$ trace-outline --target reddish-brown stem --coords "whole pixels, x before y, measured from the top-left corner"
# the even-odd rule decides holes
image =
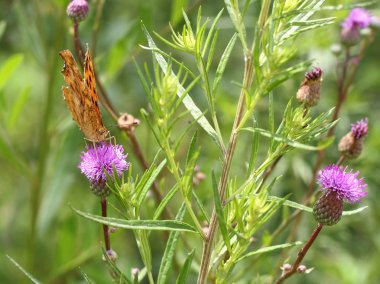
[[[316,228],[313,232],[305,246],[299,251],[297,258],[292,267],[290,270],[284,272],[284,274],[274,283],[277,284],[282,283],[284,280],[290,277],[295,273],[296,273],[298,267],[315,240],[319,234],[323,226],[322,224],[318,224]]]
[[[79,22],[76,20],[73,21],[74,37],[74,42],[77,58],[83,70],[84,64],[84,55],[85,53],[82,45],[81,44],[79,36]]]
[[[105,248],[106,251],[110,251],[111,249],[110,241],[109,230],[108,225],[104,224],[101,226],[103,227],[103,231]],[[102,197],[101,200],[101,205],[102,217],[107,217],[107,199],[104,197]]]

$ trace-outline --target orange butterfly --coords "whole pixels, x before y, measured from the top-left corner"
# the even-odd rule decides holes
[[[93,142],[99,142],[103,141],[108,137],[109,131],[104,127],[98,103],[98,95],[97,97],[94,69],[88,48],[85,55],[84,72],[84,79],[83,79],[72,54],[69,50],[64,50],[59,53],[65,63],[61,72],[67,85],[62,87],[64,98],[71,113],[73,118],[77,123],[85,138]]]

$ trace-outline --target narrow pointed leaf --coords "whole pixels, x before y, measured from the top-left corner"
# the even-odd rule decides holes
[[[187,282],[187,280],[191,266],[194,254],[195,249],[193,249],[188,255],[184,264],[181,270],[178,278],[176,282],[176,284],[188,283]]]
[[[137,197],[138,205],[141,206],[144,200],[147,193],[159,174],[166,163],[166,159],[164,159],[158,166],[155,170],[154,167],[154,163],[152,163],[151,168],[146,172],[144,174],[142,178],[143,183],[141,186],[142,188],[138,190],[138,195]],[[146,174],[147,176],[146,181],[145,178]],[[140,184],[139,182],[139,186],[140,188]]]
[[[228,61],[232,51],[235,45],[237,37],[237,34],[235,33],[230,40],[221,58],[217,68],[215,78],[213,84],[212,91],[215,96],[216,92],[216,91],[219,85],[224,72]]]
[[[157,220],[164,209],[170,201],[177,192],[179,188],[177,183],[165,196],[160,203],[154,213],[153,218],[155,220]]]
[[[72,207],[73,210],[78,214],[90,220],[103,224],[119,228],[135,230],[155,230],[181,231],[188,232],[197,233],[194,227],[186,223],[178,221],[172,220],[128,220],[108,217],[104,217],[97,215],[95,215],[78,210]]]
[[[286,144],[295,148],[312,151],[317,151],[323,149],[321,146],[313,146],[304,144],[287,138],[277,134],[271,132],[264,129],[256,128],[242,128],[242,130],[253,132],[257,132],[263,136],[267,137],[279,142]]]
[[[266,253],[282,249],[294,246],[298,246],[303,244],[301,243],[303,242],[297,241],[296,242],[278,245],[271,246],[258,249],[258,250],[250,252],[239,258],[235,261],[235,263],[239,262],[244,259],[258,254]]]
[[[224,241],[228,251],[231,252],[230,239],[228,233],[227,227],[224,215],[218,190],[217,183],[214,172],[212,172],[212,185],[214,196],[214,200],[216,213],[219,223],[220,230]]]
[[[21,271],[25,276],[27,276],[30,281],[36,284],[41,284],[41,282],[40,282],[36,279],[29,273],[17,262],[11,257],[8,255],[5,256]]]
[[[179,233],[178,231],[174,232],[175,231],[171,232],[167,242],[165,250],[161,263],[158,276],[157,284],[162,284],[167,283],[167,281],[169,270],[172,265],[172,263],[176,246],[179,237]],[[182,221],[186,211],[186,207],[184,203],[180,209],[175,219],[175,220],[180,221]]]

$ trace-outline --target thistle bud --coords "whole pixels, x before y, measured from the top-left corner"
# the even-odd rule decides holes
[[[364,119],[352,124],[351,131],[342,138],[339,143],[338,148],[341,154],[347,158],[352,159],[357,158],[361,154],[363,147],[363,138],[367,135],[368,131],[368,119]]]
[[[81,21],[85,19],[88,14],[89,8],[88,4],[86,0],[72,0],[70,4],[68,6],[66,12],[67,10],[67,15],[71,18],[76,21]]]
[[[299,265],[297,268],[297,272],[303,274],[301,273],[305,273],[307,269],[305,265]]]
[[[291,270],[292,266],[291,264],[287,263],[285,263],[281,268],[282,270],[286,272],[290,270]]]
[[[118,256],[116,252],[114,250],[110,249],[111,250],[107,250],[106,253],[108,258],[112,261],[116,261]],[[104,255],[103,257],[103,261],[106,261],[106,257]]]
[[[131,277],[133,280],[137,278],[137,280],[140,272],[140,269],[138,268],[132,268],[131,271],[131,276],[133,277]]]
[[[305,74],[305,78],[297,92],[296,96],[299,102],[303,104],[304,104],[305,107],[310,107],[315,105],[319,102],[320,96],[320,88],[322,79],[322,75],[323,73],[321,69],[322,68],[317,67],[312,70],[312,71],[308,72]]]

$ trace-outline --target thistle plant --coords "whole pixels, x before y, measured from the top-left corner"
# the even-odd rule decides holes
[[[115,81],[102,74],[107,72],[101,63],[108,53],[106,49],[96,54],[97,33],[102,27],[101,19],[105,1],[88,2],[84,0],[71,0],[65,11],[73,31],[72,45],[79,63],[84,67],[85,26],[79,28],[85,21],[94,21],[92,42],[86,43],[93,52],[93,79],[98,87],[87,99],[97,106],[97,97],[104,115],[97,113],[98,123],[105,129],[101,116],[114,120],[107,126],[115,137],[89,142],[78,160],[80,172],[88,179],[93,196],[88,197],[83,189],[83,200],[100,197],[101,215],[72,205],[72,212],[82,217],[78,222],[92,222],[102,226],[104,242],[95,254],[103,256],[104,273],[118,283],[281,283],[298,273],[313,277],[313,257],[307,257],[323,227],[327,235],[330,226],[346,226],[354,214],[366,214],[365,207],[347,210],[344,203],[358,203],[368,194],[363,177],[359,178],[360,156],[365,148],[369,119],[360,119],[344,132],[344,122],[353,121],[347,112],[342,112],[351,92],[360,64],[377,32],[379,21],[363,3],[360,8],[352,5],[325,6],[324,0],[258,1],[224,0],[224,7],[214,14],[206,15],[200,4],[182,11],[163,31],[155,31],[142,20],[141,27],[142,41],[135,51],[133,80],[138,79],[145,94],[143,107],[132,116],[136,106],[116,103],[110,87]],[[336,82],[330,66],[319,66],[319,58],[308,59],[309,46],[303,46],[299,39],[328,27],[335,30],[338,41],[332,50],[336,60]],[[335,85],[336,104],[328,105],[330,95],[325,88],[325,81],[330,85]],[[303,181],[294,180],[290,167],[285,166],[293,159],[300,161],[294,171]],[[125,243],[125,234],[111,240],[111,231],[127,231],[133,242]],[[337,10],[345,10],[348,16],[340,22],[335,18]],[[241,70],[232,76],[228,70],[238,65]],[[141,54],[152,58],[151,62],[141,60]],[[307,225],[300,231],[301,216]],[[73,105],[81,100],[71,94]],[[82,89],[89,88],[85,78]],[[304,240],[304,232],[312,234]],[[113,52],[120,53],[119,45]],[[309,230],[317,221],[314,231]]]

